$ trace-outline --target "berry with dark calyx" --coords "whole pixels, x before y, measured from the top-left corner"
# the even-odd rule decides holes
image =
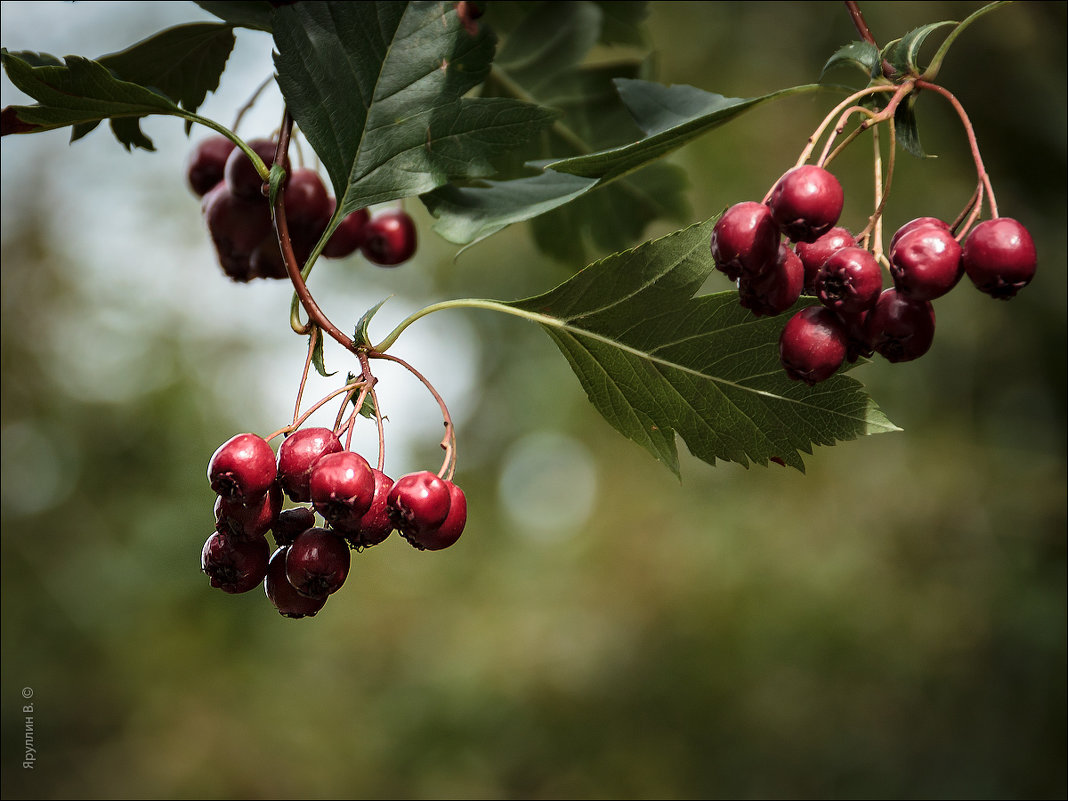
[[[324,598],[340,589],[348,574],[351,560],[349,548],[343,539],[335,532],[321,528],[311,528],[301,533],[290,546],[286,556],[285,569],[286,578],[299,594],[312,598]]]
[[[371,262],[380,266],[395,266],[411,258],[416,251],[417,241],[415,224],[411,217],[401,209],[391,209],[373,215],[365,226],[363,242],[360,246],[361,253]]]
[[[455,543],[463,532],[467,517],[467,507],[466,498],[461,489],[450,481],[446,481],[450,495],[450,504],[449,511],[445,519],[439,526],[415,531],[406,537],[407,541],[415,547],[421,550],[440,550],[448,547]]]
[[[315,527],[315,513],[308,507],[301,506],[283,511],[279,514],[272,531],[276,545],[285,546],[292,544],[296,537],[307,529]]]
[[[245,433],[234,436],[216,450],[209,461],[207,473],[212,490],[227,500],[251,506],[259,503],[274,483],[276,473],[274,452],[266,441],[255,434]]]
[[[289,435],[280,445],[277,456],[277,473],[282,489],[289,498],[298,503],[311,501],[310,480],[312,471],[319,459],[328,454],[344,451],[341,442],[331,429],[314,427],[301,429]]]
[[[793,242],[813,242],[834,227],[840,217],[844,202],[844,192],[836,177],[824,168],[813,165],[803,165],[787,171],[779,180],[773,189],[768,201],[775,221],[786,236]]]
[[[748,201],[733,205],[724,212],[714,226],[710,241],[710,250],[717,269],[725,274],[732,281],[738,280],[743,274],[760,275],[777,261],[780,240],[779,231],[768,207],[760,203]]]
[[[302,595],[290,584],[286,576],[287,547],[279,547],[270,558],[264,584],[266,596],[282,616],[296,619],[313,616],[321,610],[326,603],[327,597],[312,598]]]
[[[969,234],[963,247],[962,258],[963,268],[978,289],[996,298],[1010,299],[1033,279],[1037,265],[1037,253],[1033,239],[1027,229],[1015,219],[1002,217],[979,223]]]
[[[355,252],[363,243],[365,235],[365,229],[370,218],[369,212],[364,208],[352,212],[342,219],[338,226],[331,235],[322,252],[323,256],[327,258],[343,258]]]
[[[830,257],[843,248],[856,246],[856,240],[847,229],[836,226],[811,243],[801,242],[797,243],[795,250],[804,267],[805,273],[804,292],[812,295],[816,294],[815,282],[820,268]]]
[[[870,252],[858,247],[848,247],[835,252],[821,267],[816,279],[816,295],[825,306],[840,312],[855,313],[867,310],[876,302],[882,289],[882,272],[879,264]]]
[[[933,300],[946,294],[957,284],[963,274],[961,259],[962,250],[949,229],[928,225],[916,227],[902,235],[892,248],[890,256],[890,270],[895,286],[900,293],[916,300]]]
[[[275,525],[280,513],[283,501],[281,489],[274,483],[263,498],[261,504],[248,506],[219,496],[214,507],[217,529],[226,531],[238,537],[247,539],[262,538]]]
[[[917,300],[901,294],[893,287],[882,292],[874,308],[869,312],[865,321],[865,334],[872,348],[889,361],[895,363],[913,360],[925,354],[932,344],[935,328],[935,318],[933,306],[929,301]]]
[[[202,199],[202,210],[220,265],[228,276],[235,281],[246,282],[253,278],[250,262],[254,252],[271,233],[272,225],[267,203],[244,200],[232,194],[225,183],[220,183]]]
[[[191,154],[187,167],[187,178],[189,185],[195,194],[202,197],[223,180],[225,164],[235,145],[231,140],[220,135],[207,138],[198,143]]]
[[[780,360],[790,379],[803,381],[811,386],[832,376],[842,364],[846,356],[848,335],[845,327],[838,315],[831,309],[821,306],[813,306],[798,311],[784,326],[780,339]]]
[[[381,543],[393,532],[394,526],[388,511],[388,496],[394,484],[393,480],[380,470],[372,468],[375,481],[374,496],[370,508],[354,525],[344,524],[335,525],[335,529],[343,536],[353,548],[359,549],[373,546]]]
[[[325,454],[314,464],[309,481],[310,499],[315,510],[333,525],[354,527],[371,506],[375,490],[375,480],[371,469],[364,458],[350,450]]]
[[[438,528],[446,520],[451,504],[451,494],[447,482],[428,470],[404,475],[396,481],[388,496],[387,502],[390,516],[394,525],[405,539],[418,547],[420,532]]]
[[[918,228],[924,228],[931,227],[943,230],[947,232],[951,231],[950,225],[938,218],[930,217],[920,217],[912,220],[901,226],[895,233],[891,239],[887,251],[888,257],[892,258],[897,243],[905,234]]]
[[[797,301],[802,291],[804,282],[804,267],[796,253],[784,244],[780,244],[777,262],[765,272],[754,277],[744,273],[739,280],[739,295],[741,305],[757,315],[774,315],[782,313]]]
[[[201,569],[209,578],[211,586],[233,594],[247,592],[259,584],[266,577],[269,552],[269,547],[265,538],[246,539],[237,537],[217,530],[207,540],[202,550]]]
[[[266,197],[263,191],[265,181],[259,174],[249,157],[240,148],[235,148],[228,158],[224,170],[224,179],[232,194],[243,199],[253,201],[264,201]],[[269,139],[251,139],[246,143],[260,158],[268,168],[272,165],[277,147],[277,143]]]

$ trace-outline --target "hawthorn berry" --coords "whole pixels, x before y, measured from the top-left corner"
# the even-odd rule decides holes
[[[314,465],[309,480],[310,499],[315,510],[333,525],[353,527],[372,505],[375,489],[375,478],[369,465],[360,455],[350,451],[342,451],[323,455]]]
[[[919,300],[906,296],[893,287],[883,291],[874,307],[868,314],[864,324],[866,338],[872,348],[889,361],[895,363],[913,360],[925,354],[932,344],[935,328],[935,317],[933,307],[929,301]]]
[[[882,277],[881,268],[872,253],[860,247],[847,247],[839,250],[827,259],[819,270],[815,284],[816,293],[823,305],[841,312],[857,313],[868,309],[875,303],[882,289]]]
[[[389,514],[388,497],[394,483],[386,474],[375,468],[371,468],[375,481],[374,496],[370,507],[355,524],[339,523],[334,527],[348,542],[354,548],[365,548],[380,544],[393,532],[394,526]]]
[[[266,577],[269,552],[269,547],[265,538],[244,539],[216,530],[206,541],[202,550],[201,561],[201,569],[209,578],[211,586],[232,594],[247,592],[259,584]]]
[[[250,505],[259,504],[275,480],[275,454],[267,442],[256,434],[244,433],[233,437],[219,447],[210,458],[207,473],[211,487],[216,493],[229,501]]]
[[[247,506],[241,503],[219,496],[216,501],[214,509],[217,529],[226,531],[240,538],[251,539],[264,537],[275,524],[279,516],[283,502],[281,489],[274,483],[263,498],[261,503]]]
[[[373,215],[363,229],[363,240],[360,246],[361,253],[371,262],[380,266],[394,266],[410,259],[416,251],[417,241],[415,224],[411,217],[401,209],[391,209]]]
[[[252,256],[272,231],[272,226],[269,209],[266,203],[246,200],[232,194],[225,182],[221,182],[202,199],[202,212],[214,245],[220,265],[228,276],[235,281],[246,282],[255,277],[250,265]]]
[[[387,498],[389,514],[394,525],[405,539],[417,547],[420,532],[437,528],[446,520],[451,504],[451,493],[445,480],[428,471],[421,471],[403,476],[396,481]]]
[[[343,258],[356,251],[363,244],[366,226],[370,218],[369,212],[365,208],[354,211],[341,220],[322,251],[323,256],[327,258]]]
[[[1033,239],[1027,229],[1015,219],[1001,217],[979,223],[968,236],[963,247],[962,260],[963,268],[978,289],[996,298],[1010,299],[1033,279],[1037,265],[1037,253]]]
[[[288,547],[278,548],[270,558],[264,584],[265,594],[282,616],[296,619],[313,616],[322,609],[326,602],[326,596],[315,598],[301,595],[286,578],[286,566]]]
[[[943,230],[947,232],[952,232],[949,224],[938,218],[930,217],[920,217],[912,220],[906,223],[899,228],[891,238],[887,251],[888,256],[892,258],[897,242],[906,234],[918,228],[924,228],[931,227]]]
[[[310,480],[312,471],[320,458],[328,454],[344,451],[341,442],[331,429],[314,427],[301,429],[289,435],[279,447],[277,457],[277,473],[279,482],[286,495],[296,503],[311,501]]]
[[[301,533],[288,548],[285,560],[285,574],[288,581],[299,594],[312,598],[324,598],[340,589],[348,574],[351,560],[347,544],[337,533],[323,528],[311,528]]]
[[[407,541],[415,547],[421,550],[440,550],[448,547],[455,543],[462,533],[466,523],[467,515],[467,508],[466,497],[460,488],[450,481],[446,481],[450,497],[450,504],[448,514],[441,524],[435,527],[418,529],[410,532],[406,537]]]
[[[743,274],[758,275],[776,263],[779,250],[779,231],[768,207],[760,203],[748,201],[733,205],[724,212],[714,226],[710,241],[710,249],[717,268],[733,281],[738,280]]]
[[[929,225],[915,227],[901,235],[891,249],[890,258],[890,270],[895,286],[900,293],[916,300],[932,300],[947,294],[958,282],[963,274],[963,266],[961,260],[962,249],[948,228]]]
[[[813,165],[802,165],[786,172],[775,185],[769,198],[768,203],[775,221],[786,236],[793,242],[813,242],[834,227],[840,217],[844,203],[844,192],[836,177],[824,168]]]
[[[848,335],[845,327],[838,315],[832,310],[823,306],[811,306],[799,311],[786,323],[781,334],[779,347],[781,363],[791,379],[803,381],[811,386],[832,376],[842,364],[846,356]]]
[[[804,242],[797,243],[795,250],[804,267],[805,275],[804,291],[808,294],[816,295],[815,283],[820,268],[830,257],[843,248],[856,246],[856,240],[847,229],[836,226],[810,243]]]
[[[224,168],[224,180],[233,195],[246,200],[262,202],[265,198],[263,190],[265,182],[243,150],[235,148],[228,158]],[[272,164],[278,144],[272,140],[260,138],[247,141],[248,145],[269,168]]]
[[[301,506],[283,511],[279,514],[273,526],[272,531],[276,545],[285,546],[292,544],[298,535],[315,526],[315,513],[308,507]]]
[[[784,244],[780,244],[778,257],[774,265],[761,274],[754,276],[743,274],[739,280],[739,298],[741,305],[757,315],[774,315],[782,313],[797,301],[803,289],[804,281],[804,267],[796,253]]]
[[[190,155],[187,167],[187,178],[189,185],[195,194],[202,197],[223,180],[226,161],[235,147],[234,141],[220,135],[207,138],[198,143]]]

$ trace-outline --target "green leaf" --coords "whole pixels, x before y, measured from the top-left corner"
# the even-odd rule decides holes
[[[358,413],[365,418],[375,419],[375,403],[369,391],[364,397]],[[346,384],[350,384],[360,379],[360,377],[350,371],[347,376]],[[350,403],[355,407],[357,401],[361,393],[358,392],[350,397]]]
[[[325,377],[331,377],[338,371],[330,372],[326,370],[324,359],[323,344],[324,338],[322,330],[316,327],[312,329],[310,336],[315,337],[315,341],[312,356],[312,360],[315,367],[320,376]]]
[[[932,59],[923,76],[925,80],[932,81],[936,78],[946,55],[949,49],[963,30],[980,17],[992,11],[1010,4],[1010,0],[1001,0],[1003,1],[990,3],[974,12],[958,24],[942,43]]]
[[[355,330],[354,340],[357,345],[363,345],[370,346],[372,343],[368,330],[371,319],[389,299],[389,297],[383,299],[365,312],[358,321]]]
[[[213,2],[209,0],[197,0],[197,5],[228,23],[234,26],[269,32],[272,30],[272,15],[275,8],[265,0],[240,0]]]
[[[831,56],[823,67],[819,80],[822,83],[828,71],[842,65],[849,65],[859,68],[869,80],[881,74],[881,55],[876,45],[865,41],[854,41],[842,47]]]
[[[917,97],[916,93],[911,93],[904,101],[900,103],[895,111],[894,117],[897,140],[906,151],[917,158],[930,158],[921,145],[914,108]]]
[[[274,209],[278,192],[284,183],[286,176],[286,172],[280,164],[272,163],[270,168],[269,177],[269,202],[272,218],[274,215]]]
[[[514,100],[463,97],[487,75],[496,42],[484,27],[474,38],[463,29],[452,4],[432,2],[360,3],[301,3],[280,8],[274,14],[277,79],[291,113],[328,172],[339,204],[324,240],[346,214],[368,205],[427,192],[454,179],[490,175],[495,171],[488,158],[526,140],[551,119],[551,112]]]
[[[116,78],[111,71],[97,62],[78,56],[67,56],[63,66],[47,63],[42,66],[33,66],[33,62],[3,50],[0,54],[5,69],[13,85],[39,102],[32,106],[8,106],[3,111],[0,132],[4,135],[15,133],[30,133],[77,125],[75,131],[80,137],[103,119],[112,119],[112,131],[127,149],[133,146],[153,150],[152,142],[140,130],[139,118],[151,114],[187,116],[171,99],[137,84]]]
[[[756,318],[739,305],[736,291],[694,297],[714,267],[707,247],[714,219],[596,262],[548,293],[511,304],[539,322],[568,360],[592,403],[611,425],[678,474],[679,465],[674,436],[680,435],[692,454],[713,465],[717,459],[765,464],[773,457],[803,471],[801,452],[811,453],[811,447],[899,429],[890,423],[857,381],[841,373],[813,387],[788,379],[779,362],[778,341],[786,316]]]
[[[884,48],[882,56],[890,63],[896,73],[906,75],[919,75],[921,71],[917,62],[919,51],[927,37],[936,30],[943,27],[957,25],[956,21],[943,21],[928,24],[912,30],[903,37],[890,43]]]

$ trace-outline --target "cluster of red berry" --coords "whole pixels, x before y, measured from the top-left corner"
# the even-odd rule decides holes
[[[202,211],[222,269],[233,280],[243,282],[259,277],[285,279],[287,272],[272,224],[265,183],[246,154],[225,137],[217,136],[202,141],[193,151],[187,170],[187,179],[194,193],[202,198]],[[359,249],[368,260],[381,266],[393,266],[412,258],[417,244],[415,223],[402,209],[383,210],[372,217],[366,209],[360,209],[345,216],[322,251],[326,258],[344,258]],[[325,231],[337,206],[317,172],[311,169],[297,168],[288,175],[285,182],[284,208],[295,256],[302,265]],[[248,144],[267,165],[273,163],[277,142],[267,139],[253,139]]]
[[[215,504],[216,529],[203,545],[201,564],[212,586],[233,594],[249,591],[262,582],[268,597],[282,615],[295,618],[315,615],[344,582],[350,570],[350,548],[360,550],[382,543],[395,529],[418,550],[440,550],[455,543],[465,527],[467,512],[466,496],[453,482],[426,471],[407,474],[395,482],[356,453],[345,449],[337,435],[328,428],[304,428],[291,433],[281,444],[276,455],[266,440],[252,433],[238,434],[219,447],[209,461],[207,474],[212,489],[219,495]],[[283,492],[291,501],[302,505],[283,511]],[[266,533],[273,532],[276,549],[271,556]],[[326,527],[316,526],[316,512],[326,520]]]
[[[709,245],[717,268],[738,284],[741,305],[758,315],[781,314],[805,294],[816,296],[822,305],[801,309],[785,325],[780,340],[780,360],[788,375],[811,385],[831,377],[845,361],[878,353],[893,363],[915,359],[927,352],[933,340],[936,319],[931,301],[948,293],[966,272],[978,289],[1002,300],[1011,298],[1034,277],[1037,261],[1035,246],[1026,228],[1015,220],[999,216],[972,227],[962,247],[949,224],[932,217],[917,218],[901,227],[890,241],[887,264],[895,286],[884,289],[880,259],[837,224],[845,197],[837,178],[821,166],[805,165],[788,170],[777,182],[764,203],[744,202],[730,207],[715,224]],[[792,249],[781,241],[781,234],[796,246]]]

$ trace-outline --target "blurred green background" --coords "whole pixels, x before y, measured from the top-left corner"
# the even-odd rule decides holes
[[[204,468],[215,447],[237,431],[271,432],[289,420],[305,344],[288,331],[289,292],[283,284],[236,286],[222,278],[182,171],[190,147],[175,119],[145,123],[160,152],[127,154],[102,130],[68,148],[66,132],[2,140],[2,796],[91,797],[705,798],[1064,798],[1066,785],[1065,350],[1066,5],[1022,2],[981,20],[957,42],[940,77],[971,113],[1002,211],[1033,231],[1041,259],[1037,278],[1013,303],[997,303],[965,284],[937,303],[939,331],[932,352],[914,364],[871,363],[854,372],[903,431],[816,450],[806,472],[684,460],[682,483],[596,416],[554,345],[532,325],[475,311],[432,316],[411,329],[395,348],[438,384],[461,424],[459,480],[471,504],[466,534],[450,551],[418,554],[397,537],[354,558],[349,581],[314,620],[281,619],[259,591],[232,597],[211,589],[197,565],[214,519]],[[742,97],[815,80],[828,54],[856,36],[841,3],[662,3],[652,4],[649,24],[661,80]],[[353,259],[318,269],[311,288],[342,328],[387,294],[379,331],[427,301],[462,296],[513,298],[544,290],[575,270],[540,258],[519,226],[452,260],[456,249],[435,238],[420,204],[409,203],[423,238],[416,260],[392,272]],[[694,221],[766,192],[835,100],[830,95],[790,99],[759,109],[672,156],[690,175]],[[208,17],[192,4],[2,3],[3,46],[93,56],[120,49],[166,25]],[[901,157],[886,218],[891,229],[915,216],[956,216],[975,180],[961,127],[945,104],[927,96],[917,106],[929,162]],[[404,374],[382,372],[391,475],[438,465],[440,424],[433,402]],[[268,36],[242,31],[227,76],[203,111],[226,122],[271,68]],[[926,21],[967,16],[978,3],[863,3],[871,28],[883,43]],[[870,203],[870,149],[858,143],[837,163],[854,229]],[[278,98],[265,98],[240,132],[260,136],[277,126]],[[26,703],[31,703],[35,768],[24,769]],[[25,102],[5,78],[3,103]],[[343,354],[327,351],[330,369],[347,369]]]

